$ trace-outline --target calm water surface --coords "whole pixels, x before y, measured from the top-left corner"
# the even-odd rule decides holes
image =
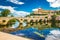
[[[25,28],[23,30],[18,30],[14,32],[11,32],[11,34],[13,34],[13,35],[22,36],[24,37],[30,38],[35,40],[49,40],[50,37],[50,40],[59,40],[60,39],[60,23],[54,23],[53,25],[52,23],[48,23],[46,22],[46,23],[43,23],[43,22],[42,23],[32,23],[32,24],[28,24],[26,25],[25,23],[24,25],[21,26]],[[53,33],[56,33],[56,35],[54,35]],[[56,32],[57,32],[57,33]],[[55,37],[56,36],[56,37]]]
[[[19,30],[8,32],[11,34],[24,37],[29,38],[36,40],[58,40],[60,39],[60,23],[54,23],[54,24],[49,22],[43,23],[45,22],[38,23],[34,23],[26,24],[28,23],[19,24],[17,21],[15,24],[10,27],[9,25],[8,28],[12,28],[16,29],[17,28],[21,28]],[[19,27],[17,26],[20,25]],[[21,29],[23,30],[20,30]],[[50,38],[51,39],[49,39],[49,38]]]

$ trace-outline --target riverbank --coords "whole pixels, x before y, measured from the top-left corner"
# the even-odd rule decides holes
[[[1,32],[0,33],[0,40],[33,40],[31,39],[26,38],[13,35],[7,33]]]

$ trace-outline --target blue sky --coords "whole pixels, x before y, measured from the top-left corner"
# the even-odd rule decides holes
[[[32,12],[33,9],[41,8],[45,10],[58,10],[58,9],[60,6],[60,1],[58,0],[0,0],[0,10],[3,9],[7,9],[12,8],[10,9],[12,12],[15,11],[20,13],[20,11],[25,12],[30,12],[28,13]]]

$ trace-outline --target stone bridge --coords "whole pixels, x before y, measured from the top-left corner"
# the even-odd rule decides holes
[[[8,24],[10,20],[15,19],[16,19],[20,22],[18,23],[24,23],[22,22],[27,21],[27,23],[30,23],[31,21],[36,22],[37,21],[38,23],[41,19],[41,21],[47,20],[45,21],[50,20],[50,18],[46,18],[41,16],[42,17],[22,17],[24,18],[18,17],[0,17],[0,25],[7,25]],[[24,27],[21,25],[20,25],[15,29],[17,30],[21,30],[25,28],[26,27]],[[7,30],[10,31],[8,30],[12,31],[14,31],[12,30],[16,31],[13,29],[8,28]],[[4,30],[6,28],[8,27],[7,26],[3,26],[5,27],[1,29]]]
[[[0,24],[6,25],[8,22],[10,20],[15,18],[15,19],[19,20],[20,23],[22,23],[26,20],[28,23],[32,21],[34,22],[38,21],[38,23],[41,19],[43,21],[47,18],[43,17],[37,17],[39,18],[35,17],[36,18],[30,17],[22,17],[24,18],[18,17],[0,17]]]

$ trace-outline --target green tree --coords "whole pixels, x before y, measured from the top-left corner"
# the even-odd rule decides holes
[[[5,9],[1,12],[1,16],[6,17],[10,14],[10,10],[6,9]]]
[[[16,20],[17,19],[12,19],[10,20],[9,21],[10,24],[15,24]]]
[[[30,15],[33,15],[34,13],[35,12],[31,12]]]
[[[56,21],[56,16],[55,13],[52,17],[52,21],[51,19],[52,23],[51,27],[52,25],[52,27],[56,27],[56,23],[55,25]]]
[[[25,16],[28,17],[35,15],[34,14],[34,12],[31,12],[30,15]]]
[[[60,15],[60,10],[55,12],[57,13],[55,14]]]

